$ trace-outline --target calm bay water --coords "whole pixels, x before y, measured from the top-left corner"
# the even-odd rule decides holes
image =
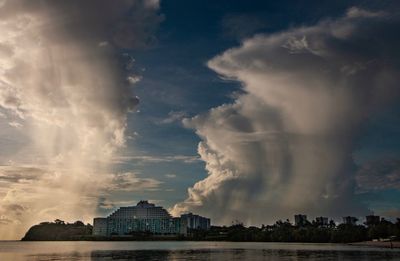
[[[32,260],[36,261],[75,260],[139,260],[143,261],[150,260],[230,260],[343,260],[400,260],[400,249],[386,249],[333,244],[258,243],[219,242],[144,242],[35,242],[0,241],[0,261],[14,260],[19,261]]]

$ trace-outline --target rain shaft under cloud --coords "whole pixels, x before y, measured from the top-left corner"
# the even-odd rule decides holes
[[[0,189],[0,234],[1,239],[18,237],[29,226],[36,222],[57,218],[90,220],[96,209],[99,185],[97,181],[102,180],[102,173],[109,171],[109,161],[116,148],[123,146],[125,142],[124,134],[128,112],[133,110],[138,102],[133,93],[130,79],[138,77],[131,74],[132,64],[131,57],[118,55],[118,48],[147,48],[155,43],[153,33],[162,18],[158,14],[159,4],[157,0],[123,0],[119,1],[93,0],[84,1],[74,0],[63,1],[57,0],[32,1],[27,0],[0,1],[0,108],[3,116],[0,120],[5,121],[22,133],[25,143],[15,155],[7,155],[14,161],[10,164],[3,161],[1,170]],[[20,179],[8,178],[12,174]]]
[[[230,49],[209,61],[207,65],[224,79],[240,81],[243,87],[243,93],[238,95],[234,102],[211,109],[208,113],[184,120],[186,126],[194,129],[202,139],[197,150],[205,162],[208,176],[188,189],[189,197],[174,207],[174,214],[188,210],[210,216],[215,222],[228,224],[235,219],[250,224],[270,223],[279,218],[288,218],[297,213],[337,217],[348,214],[361,215],[368,213],[368,209],[354,200],[356,167],[353,161],[352,154],[356,147],[360,129],[367,116],[377,112],[388,104],[398,100],[400,67],[398,50],[400,39],[397,33],[400,24],[399,15],[381,11],[374,12],[352,7],[344,16],[334,20],[324,20],[313,26],[301,27],[269,35],[258,35],[244,41],[240,47]]]

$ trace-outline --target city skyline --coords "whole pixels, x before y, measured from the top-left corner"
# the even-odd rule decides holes
[[[247,226],[238,220],[229,225],[213,225],[209,218],[190,213],[182,214],[178,217],[173,217],[166,209],[142,199],[135,206],[121,207],[112,212],[106,217],[97,217],[93,219],[93,225],[77,221],[70,223],[57,218],[54,222],[43,222],[32,226],[21,240],[28,241],[48,240],[53,241],[150,241],[201,241],[270,242],[331,243],[354,243],[362,245],[379,245],[383,247],[398,247],[395,241],[398,237],[400,225],[400,217],[394,222],[389,221],[383,217],[372,215],[365,216],[365,221],[360,224],[358,218],[351,216],[342,217],[342,222],[335,222],[327,217],[319,216],[312,220],[308,219],[307,215],[301,214],[294,215],[294,223],[288,219],[276,221],[272,224],[263,224],[259,226]]]
[[[400,216],[400,169],[399,45],[400,7],[395,0],[309,1],[233,1],[125,0],[116,2],[107,0],[61,1],[0,0],[0,172],[0,239],[19,239],[31,225],[57,218],[90,222],[94,216],[105,216],[118,207],[135,205],[141,198],[162,206],[175,217],[188,212],[211,218],[213,224],[230,224],[234,219],[250,225],[270,224],[302,212],[312,217],[328,217],[339,221],[344,216],[364,217],[372,214],[394,220]]]

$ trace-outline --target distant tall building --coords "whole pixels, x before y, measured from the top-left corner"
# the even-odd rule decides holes
[[[185,214],[181,215],[181,220],[186,220],[188,230],[189,229],[196,229],[209,230],[210,228],[210,219],[197,215],[191,214],[193,213],[187,213],[189,214]]]
[[[106,236],[108,233],[108,219],[106,218],[94,218],[93,223],[93,235],[102,236]]]
[[[140,201],[136,206],[122,207],[117,210],[107,217],[105,218],[94,218],[93,225],[93,235],[98,236],[127,235],[133,232],[148,232],[153,234],[166,235],[182,234],[186,235],[189,227],[188,223],[189,219],[185,216],[183,217],[172,217],[163,207],[155,205],[146,201]],[[203,227],[207,226],[206,220],[208,220],[208,228],[210,225],[210,220],[193,214],[195,222],[193,224]]]
[[[320,216],[322,217],[316,217],[316,223],[318,227],[327,227],[329,223],[328,222],[328,217],[324,217]]]
[[[348,217],[343,217],[343,223],[349,225],[356,225],[356,224],[358,220],[356,217],[346,216]]]
[[[380,216],[371,215],[367,215],[369,216],[366,216],[366,220],[365,224],[368,226],[378,225],[380,222]]]
[[[298,214],[294,216],[295,218],[295,226],[304,226],[308,223],[307,218],[307,216],[306,215]]]

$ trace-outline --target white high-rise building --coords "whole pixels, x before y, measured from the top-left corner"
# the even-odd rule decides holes
[[[143,200],[139,202],[136,206],[122,207],[117,210],[108,217],[112,218],[121,219],[125,218],[144,219],[161,219],[165,218],[167,219],[171,218],[171,216],[168,212],[167,210],[160,206],[154,206],[156,205]]]
[[[182,215],[180,218],[171,216],[165,208],[145,201],[141,201],[135,206],[121,207],[106,218],[95,218],[94,220],[93,235],[98,236],[128,235],[137,232],[147,232],[159,235],[166,235],[181,234],[186,235],[188,228],[210,229],[210,220],[199,216],[190,214],[190,216]]]

